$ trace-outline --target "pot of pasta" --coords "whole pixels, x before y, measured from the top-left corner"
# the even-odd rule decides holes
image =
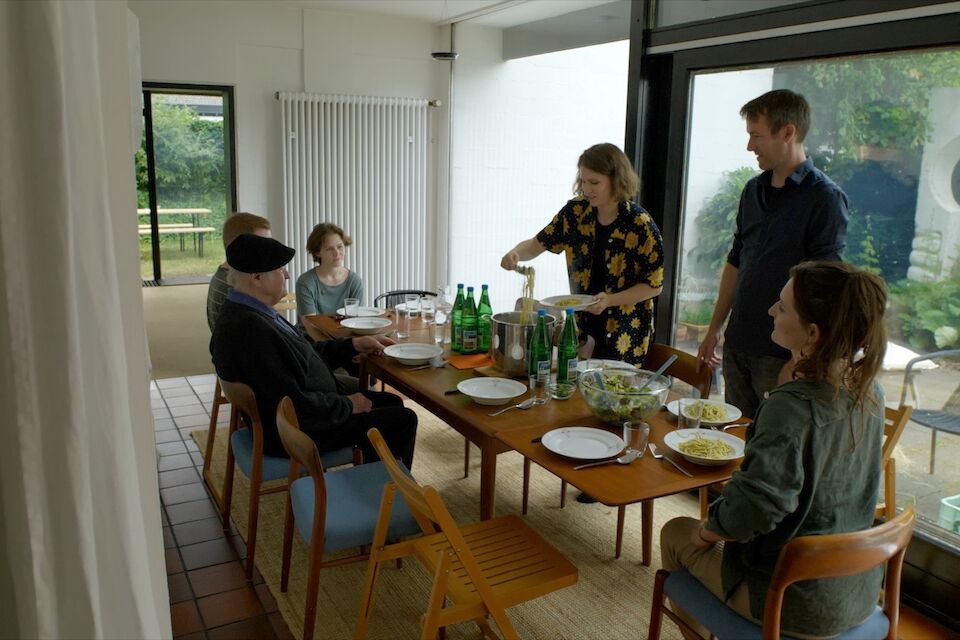
[[[507,375],[511,377],[523,377],[527,376],[526,349],[527,343],[532,335],[536,322],[536,314],[526,318],[523,311],[515,311],[494,314],[491,319],[491,353],[497,366]],[[546,319],[547,328],[551,335],[556,324],[556,317],[547,314]]]

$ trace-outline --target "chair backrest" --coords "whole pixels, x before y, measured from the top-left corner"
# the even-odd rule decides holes
[[[686,383],[699,390],[701,398],[709,398],[712,380],[712,367],[704,366],[697,372],[697,361],[695,356],[666,345],[658,343],[650,343],[644,363],[645,368],[655,371],[672,355],[677,355],[677,360],[666,370],[666,374],[674,377]]]
[[[904,555],[914,527],[915,515],[913,508],[909,507],[890,521],[866,530],[850,533],[804,536],[793,539],[783,547],[772,576],[765,603],[763,629],[763,639],[779,638],[781,606],[786,588],[795,582],[821,578],[847,576],[861,573],[886,562],[887,568],[884,595],[884,608],[892,629],[896,631],[899,608],[900,577]]]
[[[245,414],[249,421],[249,425],[252,431],[254,446],[253,452],[255,457],[263,457],[263,430],[255,394],[249,386],[241,382],[231,382],[218,378],[223,395],[231,405],[231,432],[238,427],[232,422],[239,419],[239,414]]]
[[[323,475],[323,468],[319,453],[314,441],[300,430],[299,422],[291,397],[285,396],[280,402],[277,409],[276,420],[281,441],[292,462],[290,476],[291,482],[299,477],[299,465],[305,466],[310,475],[316,477]]]
[[[437,492],[430,487],[424,488],[402,469],[377,428],[373,428],[367,431],[368,438],[374,447],[381,461],[406,503],[412,514],[425,534],[435,533],[437,529],[438,516],[434,512],[434,507],[427,499],[427,490]]]
[[[379,307],[381,301],[385,301],[384,308],[391,308],[404,301],[404,296],[410,294],[415,294],[421,296],[434,296],[438,295],[434,292],[423,290],[404,289],[389,291],[378,295],[374,300],[374,306]]]
[[[884,433],[884,439],[882,447],[882,459],[885,464],[889,460],[912,413],[913,407],[909,405],[902,405],[895,409],[891,408],[885,408]]]

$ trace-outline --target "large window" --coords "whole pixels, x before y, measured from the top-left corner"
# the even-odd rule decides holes
[[[136,156],[138,211],[141,257],[141,276],[146,281],[165,283],[192,282],[209,277],[224,260],[221,230],[226,215],[235,208],[235,191],[233,171],[231,99],[233,90],[228,87],[188,87],[145,84],[143,93],[144,115],[144,135],[142,145]]]
[[[746,150],[746,133],[738,112],[741,104],[773,88],[789,88],[804,94],[812,105],[812,126],[805,143],[813,162],[841,186],[851,201],[845,260],[882,275],[889,285],[890,305],[886,323],[890,340],[882,378],[888,405],[897,406],[903,396],[905,367],[911,358],[934,351],[960,349],[960,202],[957,198],[960,152],[960,49],[835,58],[747,68],[711,70],[693,74],[682,213],[683,225],[676,310],[675,341],[694,351],[712,312],[720,273],[731,243],[740,193],[746,181],[758,173],[754,156]],[[920,411],[941,411],[942,430],[934,433],[929,417],[910,422],[896,449],[898,500],[916,504],[918,514],[929,527],[941,527],[948,538],[960,531],[960,421],[960,361],[959,357],[921,364],[912,386],[906,385],[906,403],[917,403]]]

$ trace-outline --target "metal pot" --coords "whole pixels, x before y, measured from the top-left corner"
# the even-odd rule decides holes
[[[515,311],[494,314],[491,319],[491,352],[497,366],[509,376],[523,376],[527,374],[526,351],[526,345],[535,328],[536,316],[534,316],[534,323],[525,325],[520,322],[521,312]],[[555,316],[545,315],[548,332],[552,336],[556,320]]]

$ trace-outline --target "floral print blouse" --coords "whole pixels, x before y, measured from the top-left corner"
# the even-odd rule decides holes
[[[603,249],[607,269],[603,279],[605,293],[616,293],[640,283],[659,289],[663,283],[663,251],[661,233],[649,213],[632,201],[621,201],[606,245]],[[565,252],[570,289],[572,293],[596,295],[596,291],[587,291],[591,278],[597,219],[597,210],[584,198],[577,198],[569,201],[537,235],[536,239],[551,253]],[[606,318],[606,345],[598,344],[593,357],[618,359],[638,365],[642,365],[654,328],[654,303],[652,298],[636,304],[610,307],[603,312]],[[581,329],[581,340],[586,339]]]

